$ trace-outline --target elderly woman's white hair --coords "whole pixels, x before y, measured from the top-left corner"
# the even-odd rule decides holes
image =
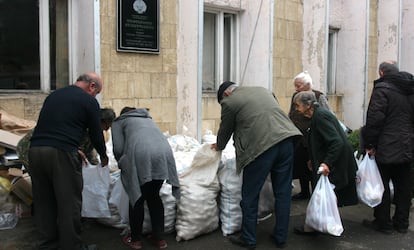
[[[313,82],[311,77],[309,73],[305,70],[294,77],[294,81],[299,81],[306,85],[310,85],[311,88],[313,86]]]

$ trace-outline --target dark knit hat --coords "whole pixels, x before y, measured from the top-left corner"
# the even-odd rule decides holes
[[[230,81],[226,81],[221,84],[217,93],[217,98],[219,105],[222,99],[223,99],[223,95],[226,89],[230,86],[236,83]]]

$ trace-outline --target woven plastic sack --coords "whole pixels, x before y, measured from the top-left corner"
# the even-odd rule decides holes
[[[221,157],[221,153],[212,149],[210,144],[204,144],[197,152],[192,162],[189,170],[179,176],[180,180],[180,199],[177,205],[176,232],[177,230],[176,241],[192,239],[200,235],[208,233],[217,229],[219,225],[219,218],[217,202],[217,197],[220,188],[217,175],[217,172]]]

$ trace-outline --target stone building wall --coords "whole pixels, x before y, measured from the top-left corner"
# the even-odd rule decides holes
[[[154,120],[162,131],[169,131],[171,135],[176,133],[176,116],[177,90],[176,86],[177,72],[177,28],[176,1],[160,1],[160,54],[151,54],[120,52],[116,52],[116,0],[110,0],[106,1],[101,1],[101,75],[104,82],[104,88],[102,94],[102,107],[112,107],[118,116],[121,109],[125,106],[144,107],[150,109],[150,113]]]
[[[303,5],[301,0],[283,0],[281,1],[275,1],[274,12],[274,23],[273,66],[273,91],[277,97],[283,109],[288,113],[290,106],[291,98],[294,91],[293,78],[302,71],[302,54],[303,32],[302,20],[303,14]]]

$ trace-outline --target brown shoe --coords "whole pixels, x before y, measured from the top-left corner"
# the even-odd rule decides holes
[[[132,241],[131,235],[129,234],[125,236],[122,239],[123,242],[130,247],[134,249],[141,249],[142,247],[142,242],[140,241]]]
[[[151,244],[160,249],[164,249],[168,247],[167,242],[165,240],[161,239],[157,239],[151,234],[147,236],[148,240],[152,243]]]

